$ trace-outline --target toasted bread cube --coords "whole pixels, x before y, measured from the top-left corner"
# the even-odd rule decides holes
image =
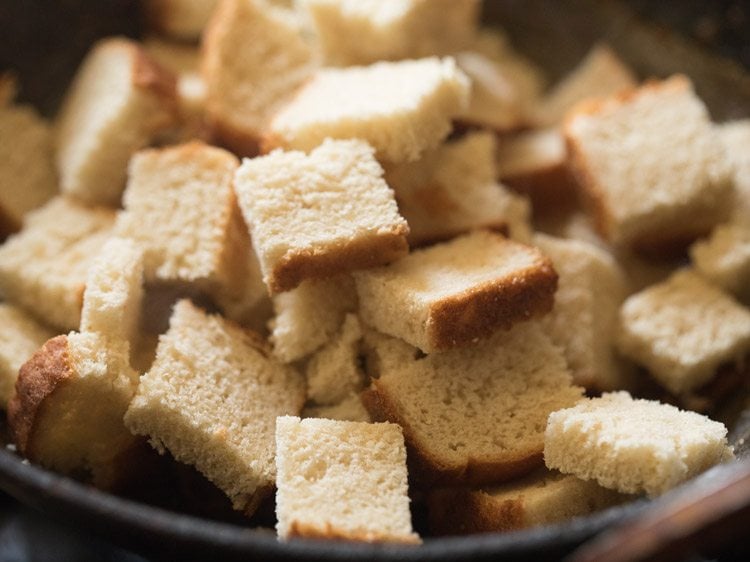
[[[236,153],[247,156],[257,154],[261,135],[272,116],[312,74],[318,64],[312,48],[303,37],[299,26],[287,11],[273,6],[265,0],[225,0],[219,6],[212,18],[204,36],[202,70],[207,90],[207,111],[213,132]]]
[[[192,465],[228,495],[235,509],[251,514],[260,502],[273,488],[276,475],[274,433],[277,416],[299,414],[305,400],[304,378],[293,369],[273,361],[264,341],[252,331],[245,331],[220,317],[206,314],[186,300],[176,303],[167,333],[160,338],[155,360],[149,372],[142,376],[137,392],[125,416],[125,423],[135,434],[147,436],[151,444],[160,452],[167,450],[179,461]]]
[[[173,125],[177,116],[175,79],[173,75],[155,63],[137,43],[123,38],[109,38],[101,41],[94,46],[78,71],[58,116],[56,135],[56,159],[59,172],[62,192],[76,197],[90,204],[118,205],[125,185],[128,162],[132,154],[150,142],[157,134]]]
[[[307,405],[301,413],[301,417],[306,418],[318,418],[343,421],[364,422],[371,423],[372,419],[369,413],[361,401],[359,393],[354,393],[349,395],[340,402],[332,405],[325,406]]]
[[[198,40],[200,36],[220,0],[145,0],[144,7],[150,25],[161,33],[180,40]]]
[[[541,320],[553,342],[562,347],[575,384],[597,391],[624,389],[628,384],[628,369],[614,351],[620,305],[627,295],[627,283],[624,273],[610,255],[593,245],[580,241],[559,239],[537,233],[533,241],[541,251],[551,259],[559,276],[553,311]]]
[[[542,468],[520,479],[493,487],[475,488],[444,488],[431,491],[427,497],[430,529],[436,535],[458,535],[493,532],[504,532],[563,522],[578,516],[587,515],[626,501],[632,497],[602,487],[593,481],[588,481]]]
[[[481,6],[479,0],[399,0],[395,2],[383,2],[379,0],[303,0],[302,4],[308,11],[320,41],[325,61],[329,65],[348,66],[369,64],[382,60],[412,59],[439,54],[446,54],[460,49],[469,44],[476,30]]]
[[[124,195],[124,210],[118,217],[116,232],[118,236],[133,240],[144,252],[144,272],[146,281],[193,283],[211,295],[223,291],[233,294],[240,294],[247,254],[251,250],[232,186],[233,175],[239,163],[235,156],[223,150],[195,141],[182,145],[139,151],[130,162],[128,186]]]
[[[404,438],[400,427],[390,423],[376,424],[300,418],[284,416],[276,420],[276,464],[278,473],[276,502],[277,530],[280,538],[308,537],[375,542],[419,543],[419,537],[412,530],[409,502]]]
[[[353,280],[348,274],[327,279],[303,281],[297,288],[273,297],[275,315],[270,324],[271,334],[269,339],[273,346],[275,356],[284,363],[290,363],[301,359],[313,353],[333,338],[343,324],[346,313],[355,311],[357,304],[356,291]]]
[[[538,124],[544,126],[552,126],[560,124],[568,111],[584,99],[611,95],[637,85],[637,80],[633,72],[617,55],[608,45],[601,43],[594,46],[582,61],[542,99],[535,112],[535,118]]]
[[[750,298],[750,220],[746,223],[725,224],[717,226],[708,239],[695,242],[690,250],[690,254],[697,271],[702,275],[717,285],[743,299]]]
[[[544,443],[544,456],[547,467],[588,480],[595,480],[602,486],[625,493],[645,493],[652,497],[659,495],[716,464],[733,458],[732,448],[727,445],[727,431],[724,425],[694,412],[683,411],[673,406],[653,401],[634,399],[626,392],[606,393],[599,398],[585,399],[574,407],[554,412],[549,416]]]
[[[362,390],[364,386],[364,375],[359,365],[359,344],[362,337],[362,330],[356,315],[347,314],[340,331],[333,340],[311,357],[306,367],[307,391],[308,399],[319,405],[333,406],[339,404],[351,396]]]
[[[402,426],[414,469],[409,475],[422,484],[484,484],[504,481],[525,474],[542,463],[543,438],[547,417],[552,412],[575,404],[583,390],[571,384],[571,376],[561,351],[543,332],[538,322],[527,322],[471,348],[453,350],[424,356],[403,341],[371,332],[366,334],[366,343],[371,349],[370,363],[376,366],[371,388],[361,396],[374,420],[387,420]]]
[[[5,101],[0,96],[0,144],[3,148],[0,152],[0,241],[8,235],[20,229],[25,215],[30,211],[41,206],[57,193],[57,175],[54,164],[52,131],[49,125],[37,113],[31,106],[10,105],[15,84],[11,77],[0,76],[0,81],[5,82],[7,93]]]
[[[550,261],[536,249],[487,231],[477,231],[446,243],[419,250],[389,266],[354,273],[360,304],[360,316],[364,322],[384,333],[400,338],[427,353],[468,345],[489,337],[498,329],[507,329],[516,323],[549,312],[552,307],[558,278]]]
[[[19,452],[33,462],[66,474],[89,472],[95,485],[106,488],[117,484],[127,470],[126,456],[137,444],[137,439],[125,428],[122,419],[138,383],[138,375],[129,365],[127,344],[109,341],[99,333],[73,333],[52,338],[24,364],[20,371],[16,385],[16,393],[8,407],[9,424]]]
[[[750,224],[750,155],[747,148],[750,144],[750,119],[731,121],[716,127],[719,138],[734,169],[733,177],[736,190],[736,195],[731,215],[732,222]]]
[[[521,199],[505,190],[497,181],[497,171],[495,163],[496,141],[493,134],[485,132],[476,132],[427,152],[419,161],[386,167],[385,180],[394,189],[400,212],[410,225],[409,244],[415,246],[449,239],[474,229],[486,228],[516,235],[528,230],[529,209]]]
[[[80,332],[96,332],[115,342],[127,341],[133,346],[138,332],[143,292],[143,251],[130,240],[117,238],[112,238],[106,242],[89,270],[83,297]]]
[[[706,108],[693,91],[690,81],[682,75],[660,82],[651,82],[640,88],[579,107],[566,122],[565,131],[573,166],[601,234],[614,244],[633,247],[652,253],[661,253],[682,247],[726,218],[731,206],[732,184],[728,160],[712,126]]]
[[[31,317],[22,309],[8,303],[0,303],[0,325],[4,326],[0,332],[0,407],[5,408],[13,395],[16,380],[21,367],[46,341],[55,335],[49,328],[40,324]]]
[[[264,280],[272,294],[294,289],[305,279],[325,278],[363,268],[386,264],[406,254],[408,227],[406,221],[399,215],[393,193],[382,178],[383,171],[374,156],[374,150],[367,143],[358,140],[346,141],[328,140],[310,153],[276,151],[264,157],[244,160],[235,177],[235,189],[259,259]]]
[[[10,237],[0,249],[0,291],[8,301],[21,306],[42,321],[63,331],[78,329],[81,317],[82,299],[89,267],[110,235],[115,213],[109,209],[84,207],[66,198],[56,197],[40,208],[28,214],[22,231]]]
[[[469,83],[452,58],[428,58],[392,63],[381,62],[370,66],[319,70],[296,95],[294,99],[279,110],[270,123],[264,142],[264,150],[269,151],[276,147],[309,151],[319,145],[328,137],[340,139],[363,139],[375,147],[379,159],[396,163],[417,160],[425,150],[436,147],[451,131],[451,120],[462,112],[468,104]]]
[[[620,313],[620,325],[617,344],[623,354],[646,367],[657,381],[673,393],[680,394],[697,389],[711,380],[722,365],[743,360],[750,352],[750,312],[728,295],[690,270],[680,270],[663,282],[648,288],[628,298],[622,306]]]

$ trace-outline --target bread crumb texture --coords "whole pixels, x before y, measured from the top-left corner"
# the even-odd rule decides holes
[[[645,493],[651,497],[659,495],[716,464],[734,459],[732,448],[727,445],[727,431],[724,425],[694,412],[680,410],[673,406],[643,399],[633,399],[627,392],[606,393],[599,398],[585,399],[573,407],[550,414],[544,439],[544,456],[547,467],[588,480],[595,480],[602,486],[625,493]]]

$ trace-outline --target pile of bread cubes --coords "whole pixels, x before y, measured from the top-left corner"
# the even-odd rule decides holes
[[[141,41],[109,37],[91,47],[51,124],[14,100],[14,80],[4,75],[0,87],[0,292],[0,394],[14,445],[29,461],[112,490],[133,475],[136,451],[147,446],[196,468],[249,517],[274,494],[278,536],[417,543],[409,502],[425,505],[431,535],[510,530],[565,520],[644,495],[655,497],[733,455],[724,424],[707,418],[727,396],[745,396],[750,346],[750,121],[714,124],[687,76],[640,81],[609,46],[598,44],[565,79],[550,87],[534,64],[515,51],[500,30],[479,27],[480,0],[217,0],[149,0],[152,35]]]

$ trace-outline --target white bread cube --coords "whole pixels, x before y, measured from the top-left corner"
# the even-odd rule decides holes
[[[105,241],[109,238],[114,220],[114,212],[109,209],[84,207],[64,197],[56,197],[40,208],[28,214],[22,231],[10,237],[0,249],[0,291],[8,301],[21,306],[42,321],[63,331],[79,329],[81,315],[82,299],[89,268]]]
[[[726,218],[731,206],[732,184],[728,160],[713,128],[706,108],[693,91],[690,81],[685,76],[675,76],[662,82],[651,82],[639,88],[581,106],[565,121],[565,134],[571,153],[571,161],[600,233],[608,240],[618,245],[629,246],[653,253],[660,253],[681,247]]]
[[[392,162],[415,161],[426,150],[437,146],[451,131],[451,120],[461,114],[468,102],[469,83],[452,58],[428,58],[393,63],[383,62],[364,67],[319,70],[314,75],[287,105],[281,108],[271,121],[263,145],[265,152],[277,147],[309,151],[319,145],[328,137],[340,139],[364,139],[375,148],[379,159]]]
[[[733,458],[732,448],[727,445],[725,425],[693,412],[683,411],[673,406],[652,401],[632,398],[627,392],[606,393],[599,398],[585,399],[574,407],[554,412],[549,416],[544,443],[544,456],[547,467],[588,480],[595,480],[602,486],[625,493],[645,493],[652,497],[659,495],[716,464]]]
[[[551,313],[540,319],[552,341],[563,348],[575,384],[599,391],[624,389],[628,383],[626,365],[616,356],[615,341],[620,306],[627,293],[627,282],[623,272],[611,256],[595,246],[581,241],[566,240],[538,234],[534,238],[534,244],[551,259],[559,277],[554,307]]]
[[[401,428],[393,424],[375,424],[299,418],[284,415],[276,420],[276,439],[277,493],[276,497],[277,529],[280,538],[307,537],[374,542],[419,543],[419,537],[412,530],[408,491],[405,445]]]
[[[12,78],[0,76],[0,80],[7,84],[8,94],[3,102],[0,98],[0,144],[3,148],[0,152],[0,241],[9,234],[20,229],[25,215],[30,211],[42,205],[57,193],[57,174],[54,163],[52,131],[48,123],[40,117],[31,106],[10,105],[15,85]]]
[[[699,388],[711,380],[721,365],[743,361],[750,351],[750,312],[731,297],[690,270],[684,269],[673,274],[668,280],[648,288],[628,298],[622,306],[620,313],[620,325],[617,343],[621,353],[647,368],[654,378],[666,388],[676,394],[686,393]]]
[[[61,191],[91,204],[118,206],[125,185],[127,165],[132,154],[147,144],[160,132],[172,126],[176,120],[177,112],[174,76],[154,62],[137,43],[123,38],[103,39],[93,47],[79,69],[58,115],[56,126],[56,160],[60,176]]]
[[[346,313],[355,311],[357,306],[357,298],[353,280],[349,275],[344,275],[325,279],[303,281],[296,289],[273,296],[275,315],[270,324],[271,334],[269,340],[273,346],[274,355],[283,363],[291,363],[310,355],[332,339],[342,326]]]
[[[374,370],[371,388],[362,395],[363,402],[375,420],[397,423],[403,427],[410,458],[410,476],[422,484],[440,483],[447,485],[462,483],[480,485],[508,480],[529,472],[542,463],[543,438],[547,417],[552,412],[575,404],[583,390],[571,384],[571,377],[561,350],[545,335],[538,322],[525,322],[506,332],[499,333],[474,347],[424,355],[401,340],[370,332],[366,334],[366,344],[372,349],[370,360]]]
[[[593,481],[588,481],[542,468],[520,479],[496,486],[479,488],[441,488],[430,491],[427,498],[430,531],[438,535],[457,535],[518,530],[567,521],[575,517],[587,515],[626,501],[632,497],[604,488]]]
[[[180,40],[190,41],[199,39],[213,12],[221,0],[144,0],[144,9],[150,26],[161,33]]]
[[[476,30],[481,6],[479,0],[400,0],[384,2],[380,0],[302,0],[301,4],[307,9],[320,42],[326,64],[340,66],[364,65],[383,60],[411,59],[440,54],[445,54],[464,48],[471,40]]]
[[[24,363],[49,339],[55,335],[50,329],[38,323],[22,309],[3,301],[0,305],[0,324],[3,328],[0,332],[0,407],[5,408],[14,393],[14,389],[19,370]]]
[[[257,153],[261,135],[273,113],[308,79],[317,65],[314,51],[302,35],[300,27],[287,10],[275,7],[265,0],[224,0],[219,5],[204,35],[203,46],[202,74],[207,88],[207,112],[212,130],[224,144],[240,155],[253,155]]]
[[[608,96],[637,85],[637,80],[633,72],[617,55],[607,44],[599,43],[592,48],[586,56],[567,76],[553,87],[551,91],[544,96],[535,112],[535,119],[540,126],[552,126],[560,124],[563,120],[567,112],[574,108],[576,104],[588,98]]]
[[[95,486],[106,488],[117,485],[120,480],[127,477],[128,467],[127,458],[137,445],[137,440],[124,426],[123,417],[138,384],[138,374],[129,365],[127,344],[110,342],[99,333],[73,333],[52,338],[22,366],[16,385],[16,393],[8,407],[9,424],[19,452],[30,460],[48,468],[67,474],[90,473]]]
[[[690,250],[690,255],[697,271],[702,275],[715,284],[743,299],[750,298],[750,216],[747,223],[740,222],[718,225],[708,238],[694,243]]]
[[[474,229],[486,228],[508,233],[512,236],[524,236],[530,228],[528,224],[530,209],[523,199],[509,192],[497,182],[497,168],[495,164],[496,141],[493,134],[486,132],[473,132],[456,141],[446,143],[433,150],[426,152],[419,161],[387,166],[385,180],[395,192],[400,212],[408,222],[410,231],[408,240],[411,247],[449,239]]]
[[[143,293],[143,251],[130,240],[111,237],[105,244],[89,269],[83,297],[80,332],[97,332],[113,342],[128,342],[133,346],[138,333]]]
[[[273,488],[276,476],[274,435],[277,416],[299,414],[305,399],[304,378],[294,370],[274,361],[264,341],[255,332],[243,330],[218,316],[205,314],[186,299],[175,305],[168,332],[161,336],[155,360],[149,371],[141,377],[138,389],[125,417],[125,423],[133,433],[147,436],[151,444],[160,452],[167,450],[179,461],[192,465],[229,496],[235,509],[251,514],[260,502]]]
[[[279,150],[263,157],[245,160],[235,175],[235,188],[243,215],[249,227],[254,246],[259,258],[264,281],[272,294],[294,289],[305,279],[323,278],[388,263],[406,254],[408,227],[406,221],[399,215],[393,193],[382,178],[383,171],[374,156],[374,149],[361,140],[341,141],[327,140],[308,155],[298,151],[286,152]]]
[[[333,406],[341,403],[351,396],[360,392],[364,386],[364,375],[359,366],[359,344],[362,338],[362,330],[356,315],[347,314],[340,331],[329,343],[312,356],[307,365],[305,371],[307,383],[307,398],[318,405]]]
[[[476,231],[450,241],[417,251],[389,266],[354,273],[360,305],[360,318],[367,324],[384,333],[400,338],[427,353],[468,345],[489,337],[498,329],[508,329],[515,323],[550,312],[558,279],[551,262],[536,249],[487,231]]]
[[[193,141],[187,144],[139,151],[130,162],[128,184],[124,197],[124,210],[118,216],[116,231],[118,236],[131,240],[144,251],[144,273],[146,281],[191,283],[209,294],[221,292],[239,294],[242,289],[241,274],[246,263],[246,255],[251,249],[232,186],[233,175],[239,163],[235,156],[224,150]]]

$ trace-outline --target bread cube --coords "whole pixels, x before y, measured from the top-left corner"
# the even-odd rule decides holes
[[[734,169],[733,177],[736,190],[736,195],[733,206],[731,218],[733,222],[737,222],[750,225],[750,157],[747,148],[750,143],[750,119],[730,121],[716,127],[719,138]]]
[[[706,108],[693,91],[690,81],[683,76],[675,76],[660,82],[651,82],[639,88],[581,106],[567,120],[564,128],[573,166],[599,230],[604,237],[617,245],[629,246],[654,254],[672,252],[705,233],[728,216],[731,205],[732,183],[729,163],[713,128]]]
[[[742,361],[750,352],[750,312],[731,297],[690,270],[680,270],[663,282],[645,289],[627,299],[621,307],[617,345],[622,353],[645,367],[660,384],[675,394],[686,393],[697,389],[710,381],[721,365]]]
[[[354,273],[360,305],[360,317],[367,324],[384,333],[400,338],[427,353],[470,345],[489,337],[498,329],[507,329],[516,323],[549,312],[552,308],[558,278],[551,262],[536,249],[487,231],[476,231],[448,242],[417,251],[389,266]]]
[[[277,529],[280,538],[305,537],[377,542],[419,543],[419,537],[412,530],[408,491],[404,438],[400,427],[390,423],[375,424],[314,419],[301,419],[284,415],[276,421],[276,439],[277,493],[276,497]]]
[[[595,480],[602,486],[625,493],[645,493],[652,497],[659,495],[716,464],[732,459],[734,454],[727,443],[725,426],[702,415],[657,402],[633,398],[626,392],[606,393],[599,398],[585,399],[575,406],[552,413],[549,417],[544,440],[544,456],[547,467],[588,480]]]
[[[271,121],[264,139],[263,148],[265,152],[277,147],[309,151],[321,144],[326,138],[347,139],[363,139],[375,148],[379,159],[396,163],[417,160],[425,150],[436,147],[451,131],[451,120],[461,114],[467,105],[470,87],[468,79],[457,67],[454,59],[428,58],[391,63],[383,61],[370,66],[318,70],[289,103],[281,108]]]
[[[363,268],[386,264],[406,254],[408,227],[406,221],[399,215],[393,193],[382,178],[383,170],[375,159],[372,147],[360,140],[342,141],[328,140],[308,155],[298,151],[284,152],[280,150],[264,157],[244,160],[235,177],[235,189],[257,253],[265,282],[272,294],[293,289],[306,279],[325,278]]]
[[[401,340],[370,332],[366,334],[365,344],[370,348],[368,362],[374,370],[371,387],[361,397],[374,420],[395,422],[403,427],[410,458],[410,476],[423,486],[437,483],[447,485],[465,483],[477,485],[505,481],[527,473],[542,464],[543,435],[548,415],[552,412],[575,404],[583,390],[574,386],[562,352],[544,333],[538,322],[525,322],[507,332],[499,333],[475,347],[425,355]]]
[[[747,223],[738,222],[720,225],[716,227],[708,239],[696,242],[690,249],[690,254],[696,269],[699,273],[718,286],[742,299],[750,299],[750,216]]]
[[[75,197],[87,203],[118,206],[125,184],[128,163],[132,154],[149,143],[158,133],[172,126],[178,118],[174,76],[153,61],[137,43],[123,38],[109,38],[101,41],[94,46],[82,64],[67,94],[56,123],[56,157],[62,192]]]
[[[264,341],[255,332],[243,330],[221,317],[207,314],[185,299],[175,305],[168,332],[160,338],[155,360],[148,373],[142,375],[137,392],[125,416],[125,423],[133,433],[146,436],[159,453],[167,450],[179,461],[192,465],[228,495],[235,509],[251,514],[263,498],[272,491],[276,478],[274,431],[277,416],[298,415],[305,400],[305,381],[298,372],[273,360]]]

